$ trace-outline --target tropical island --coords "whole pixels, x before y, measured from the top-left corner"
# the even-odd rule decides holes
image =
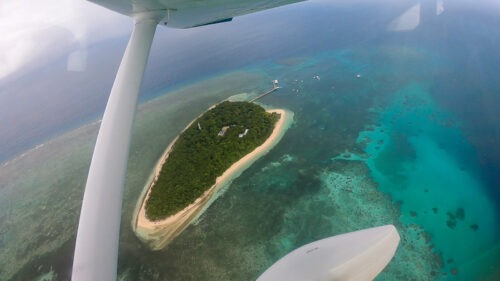
[[[189,225],[193,221],[200,216],[215,198],[219,190],[229,184],[254,162],[277,144],[293,120],[293,113],[285,110],[277,109],[267,111],[259,105],[249,102],[234,102],[224,101],[211,108],[188,125],[183,131],[168,147],[156,166],[153,174],[143,190],[135,210],[132,223],[133,229],[138,237],[153,249],[160,249],[164,247]]]

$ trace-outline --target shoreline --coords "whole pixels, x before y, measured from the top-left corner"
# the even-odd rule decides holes
[[[161,169],[178,137],[171,142],[157,163],[142,192],[134,210],[132,218],[132,228],[137,237],[149,246],[152,250],[159,250],[165,247],[169,243],[202,214],[217,197],[222,189],[227,186],[245,170],[249,167],[257,160],[271,150],[281,139],[290,126],[293,120],[293,112],[283,109],[273,109],[265,111],[280,113],[280,118],[276,123],[272,133],[265,142],[233,164],[220,176],[216,178],[216,183],[207,190],[198,198],[192,203],[182,210],[177,213],[159,221],[150,221],[145,214],[145,205],[151,189],[157,181]],[[195,121],[191,121],[183,131],[187,129]]]

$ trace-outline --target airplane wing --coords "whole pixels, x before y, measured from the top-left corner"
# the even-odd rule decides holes
[[[134,15],[146,12],[157,11],[162,12],[164,16],[159,19],[159,24],[175,28],[188,28],[216,23],[230,21],[234,17],[297,2],[305,1],[303,0],[205,0],[144,0],[140,1],[130,0],[88,0],[122,14],[133,17]]]
[[[366,229],[331,237],[316,241],[296,249],[279,260],[262,274],[256,281],[299,281],[306,280],[329,281],[333,280],[338,281],[342,280],[361,281],[373,280],[386,266],[390,262],[396,251],[400,241],[400,237],[396,229],[392,224],[378,227]]]

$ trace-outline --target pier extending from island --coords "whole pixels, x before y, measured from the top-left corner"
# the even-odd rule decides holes
[[[275,91],[281,88],[278,84],[279,81],[277,80],[273,80],[272,82],[273,84],[273,88],[268,91],[262,94],[251,100],[250,101],[250,102],[254,102]]]
[[[259,146],[233,164],[224,172],[216,178],[215,183],[193,202],[183,209],[161,220],[149,220],[146,214],[146,202],[155,183],[157,181],[163,165],[167,159],[177,139],[177,138],[171,143],[159,161],[155,168],[154,173],[144,188],[133,215],[132,226],[136,235],[152,249],[157,250],[163,248],[185,229],[188,225],[199,217],[217,197],[223,187],[227,186],[255,161],[264,155],[278,143],[293,121],[293,113],[289,111],[280,109],[276,109],[267,111],[279,114],[279,118],[274,127],[269,137]]]

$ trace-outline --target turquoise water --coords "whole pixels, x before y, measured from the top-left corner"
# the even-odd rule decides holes
[[[468,265],[471,261],[471,257],[478,257],[495,243],[495,235],[498,219],[494,204],[485,192],[487,187],[477,175],[478,168],[474,158],[474,151],[470,145],[464,141],[456,121],[438,108],[431,98],[426,86],[414,83],[398,91],[388,107],[380,112],[380,121],[369,130],[361,132],[358,139],[358,143],[366,143],[365,151],[368,156],[363,160],[369,167],[372,175],[382,191],[390,195],[393,200],[401,203],[401,221],[406,224],[416,224],[422,226],[431,237],[433,249],[445,263],[444,269],[454,269],[473,279],[475,272],[468,272]]]
[[[386,224],[394,224],[402,237],[395,258],[376,280],[498,280],[500,264],[499,169],[497,110],[498,93],[493,90],[499,88],[497,44],[499,37],[495,18],[478,17],[476,10],[460,11],[461,5],[434,21],[435,25],[422,25],[418,31],[399,34],[387,33],[386,24],[408,7],[396,4],[392,14],[370,5],[361,10],[355,5],[328,5],[320,1],[273,13],[277,25],[265,30],[253,25],[259,18],[240,19],[248,34],[235,34],[234,45],[210,45],[211,49],[223,48],[221,62],[193,61],[183,66],[183,72],[195,67],[197,76],[181,85],[163,85],[170,90],[148,92],[139,108],[135,126],[124,200],[119,259],[119,274],[122,280],[254,280],[281,256],[308,242],[346,232]],[[130,222],[135,203],[151,170],[167,145],[190,121],[214,103],[239,93],[257,94],[269,90],[272,79],[279,79],[282,89],[260,100],[264,105],[290,109],[295,113],[295,122],[278,145],[241,175],[195,224],[189,227],[165,249],[155,252],[148,250],[132,233]],[[0,170],[0,280],[35,280],[43,275],[66,281],[69,277],[79,210],[87,171],[98,125],[94,123],[67,133],[2,164]],[[299,16],[305,11],[321,15],[305,23]],[[464,39],[463,29],[470,31],[474,44]],[[283,21],[294,27],[279,34]],[[154,60],[152,67],[161,69],[160,60]],[[157,88],[162,80],[154,75]],[[204,69],[215,69],[208,76]],[[456,20],[465,14],[468,20]],[[312,27],[319,36],[311,36]]]

